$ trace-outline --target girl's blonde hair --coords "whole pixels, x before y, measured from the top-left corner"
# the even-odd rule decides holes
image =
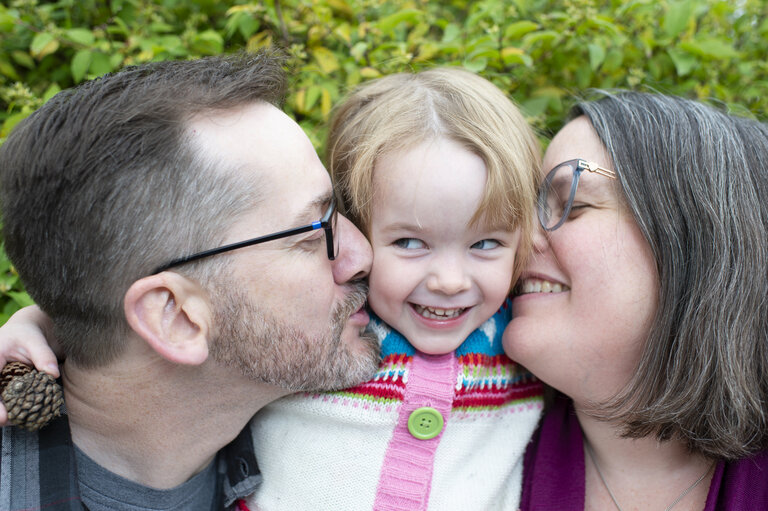
[[[373,190],[373,172],[378,158],[388,152],[408,149],[423,142],[439,138],[446,138],[456,142],[483,159],[488,173],[485,195],[471,222],[483,221],[495,227],[501,226],[507,229],[521,228],[521,241],[515,265],[515,279],[519,273],[530,247],[534,218],[536,191],[540,176],[540,147],[538,140],[519,110],[505,94],[490,82],[470,72],[457,68],[435,68],[423,72],[394,74],[363,84],[336,107],[332,117],[326,149],[327,164],[341,199],[343,212],[364,232],[369,236]]]

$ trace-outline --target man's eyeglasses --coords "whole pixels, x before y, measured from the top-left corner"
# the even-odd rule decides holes
[[[334,231],[336,227],[338,215],[334,199],[332,200],[327,210],[321,219],[310,224],[277,232],[251,239],[226,245],[173,260],[155,269],[151,274],[154,275],[174,267],[187,263],[233,250],[279,239],[319,229],[324,228],[328,260],[334,260],[338,253],[338,240],[334,238]]]
[[[548,231],[553,231],[560,227],[568,217],[574,201],[581,173],[585,170],[608,178],[615,179],[617,174],[613,171],[599,167],[597,164],[580,159],[574,159],[559,164],[549,172],[539,188],[537,206],[538,218],[543,228]]]

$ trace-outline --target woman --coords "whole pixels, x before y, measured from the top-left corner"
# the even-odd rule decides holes
[[[764,285],[768,271],[768,131],[757,122],[727,115],[696,102],[653,94],[621,93],[578,105],[573,119],[554,137],[544,157],[544,169],[551,169],[541,182],[538,206],[541,227],[535,235],[533,253],[516,290],[513,319],[504,335],[506,353],[561,393],[555,399],[526,454],[522,509],[677,509],[768,509],[768,294]]]

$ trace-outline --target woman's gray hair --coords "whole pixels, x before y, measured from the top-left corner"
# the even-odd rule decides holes
[[[624,423],[627,437],[655,435],[660,439],[682,438],[693,452],[724,459],[742,458],[768,447],[768,205],[768,127],[756,121],[730,115],[701,103],[677,97],[635,92],[601,93],[601,99],[578,104],[572,114],[587,116],[613,160],[624,199],[654,253],[660,282],[658,311],[635,375],[622,393],[603,407],[600,417]]]

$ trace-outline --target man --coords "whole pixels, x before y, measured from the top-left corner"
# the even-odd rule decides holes
[[[0,183],[6,248],[33,298],[53,321],[55,334],[68,358],[62,376],[67,415],[37,434],[4,427],[0,473],[0,509],[220,509],[253,491],[260,479],[246,423],[262,406],[295,390],[343,388],[369,377],[377,366],[378,346],[361,334],[367,322],[364,279],[371,263],[370,246],[349,221],[335,213],[331,181],[302,130],[275,106],[283,97],[284,77],[278,57],[264,54],[140,65],[60,93],[16,128],[0,150]]]

